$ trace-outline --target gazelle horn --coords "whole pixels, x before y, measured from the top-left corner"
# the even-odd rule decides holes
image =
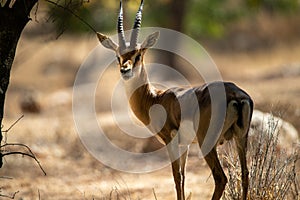
[[[141,26],[142,14],[143,7],[144,3],[143,5],[143,0],[141,0],[140,6],[136,14],[136,16],[133,28],[131,35],[130,46],[131,48],[135,48],[137,44],[138,34]]]
[[[118,36],[119,44],[120,48],[126,48],[126,44],[124,32],[123,21],[123,13],[122,0],[120,0],[120,9],[118,18],[118,22],[117,26]]]

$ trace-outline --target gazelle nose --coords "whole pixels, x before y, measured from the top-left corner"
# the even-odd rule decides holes
[[[120,72],[122,73],[126,73],[131,70],[130,69],[130,68],[121,67]]]

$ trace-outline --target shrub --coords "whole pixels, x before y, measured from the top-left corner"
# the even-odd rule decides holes
[[[299,180],[297,180],[297,162],[299,158],[298,154],[299,151],[291,146],[292,151],[289,149],[282,149],[278,144],[278,136],[281,132],[277,130],[278,122],[274,118],[270,118],[262,123],[267,123],[268,127],[263,130],[254,130],[255,134],[249,137],[247,158],[248,158],[249,179],[248,200],[263,200],[276,199],[280,200],[287,199],[300,200],[299,191]],[[228,183],[222,199],[229,200],[234,200],[241,199],[242,194],[240,164],[233,142],[229,142],[222,150],[225,151],[221,154],[224,155],[222,161],[227,168],[228,178]]]

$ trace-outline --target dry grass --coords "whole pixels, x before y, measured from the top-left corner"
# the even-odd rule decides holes
[[[253,136],[249,137],[248,156],[249,177],[250,179],[248,195],[248,200],[270,200],[276,199],[280,200],[287,199],[299,200],[300,198],[299,194],[300,190],[299,183],[299,176],[297,173],[297,169],[299,157],[299,147],[290,147],[293,149],[282,149],[278,144],[278,136],[281,132],[276,131],[278,124],[274,118],[266,119],[268,126],[268,128],[264,130],[257,130]],[[241,185],[240,166],[237,154],[236,153],[234,145],[228,142],[228,146],[224,148],[223,164],[227,163],[228,182],[223,199],[228,200],[234,200],[241,199],[242,190]]]

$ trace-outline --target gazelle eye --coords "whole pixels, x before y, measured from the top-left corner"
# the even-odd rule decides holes
[[[139,61],[140,61],[141,57],[141,54],[138,54],[135,58],[135,63]]]

